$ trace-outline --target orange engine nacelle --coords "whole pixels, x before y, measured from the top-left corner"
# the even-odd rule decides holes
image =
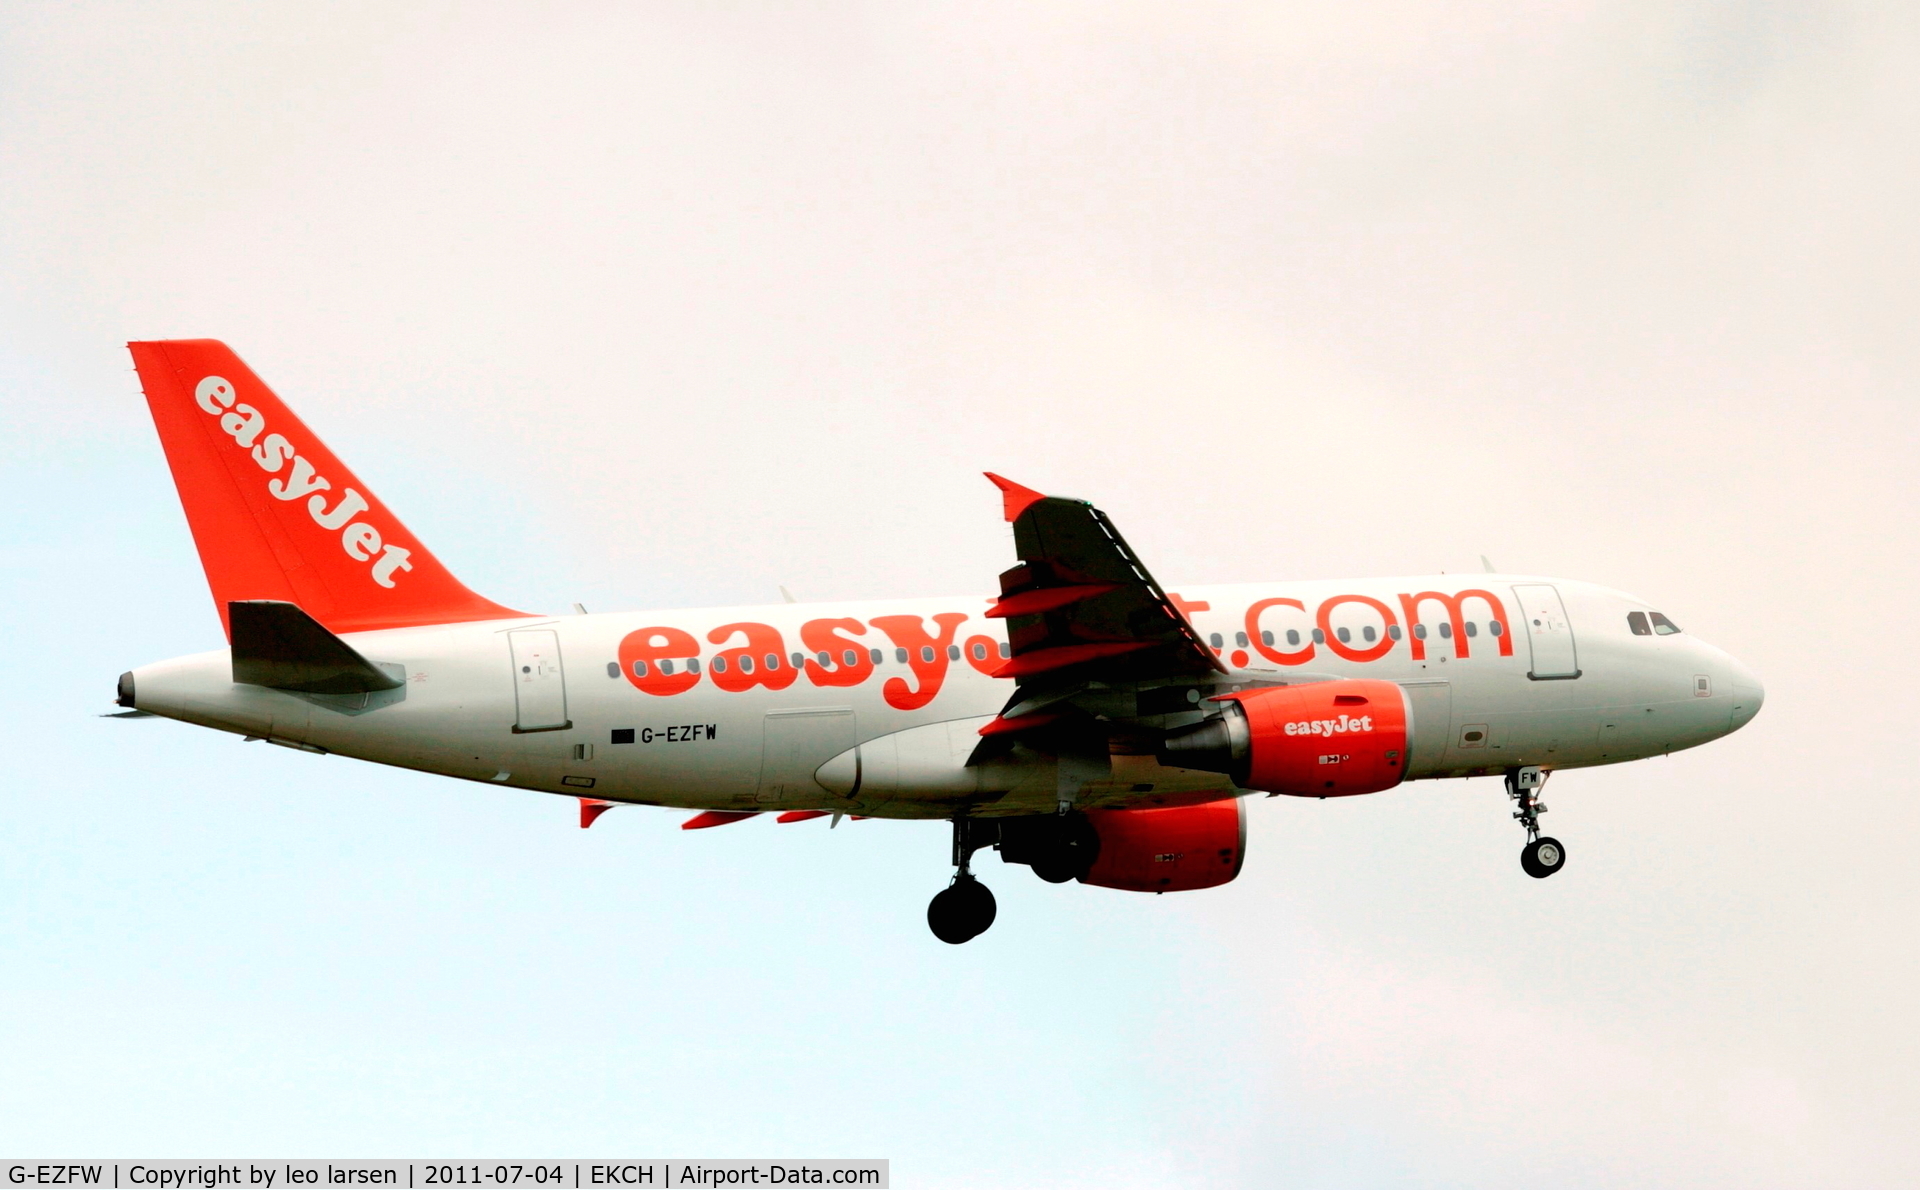
[[[1227,773],[1242,787],[1280,794],[1314,797],[1347,796],[1381,791],[1399,784],[1405,773],[1410,712],[1404,689],[1391,681],[1355,679],[1246,690],[1216,697],[1221,715],[1168,734],[1157,756],[1162,764]]]
[[[1087,818],[1100,839],[1096,860],[1081,880],[1088,884],[1133,891],[1158,892],[1195,890],[1229,883],[1240,873],[1245,851],[1245,818],[1242,800],[1233,798],[1185,807],[1087,811]]]

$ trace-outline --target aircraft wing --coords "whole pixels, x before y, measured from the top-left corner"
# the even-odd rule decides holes
[[[1176,681],[1227,672],[1105,515],[1086,501],[1047,496],[988,472],[1003,494],[1007,519],[1013,526],[1018,564],[1000,575],[1001,596],[986,615],[1007,620],[1011,656],[996,673],[1021,683],[1009,710],[1016,710],[1030,695],[1096,682],[1104,684]]]

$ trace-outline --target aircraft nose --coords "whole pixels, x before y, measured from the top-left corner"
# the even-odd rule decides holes
[[[1738,730],[1758,714],[1765,700],[1765,692],[1762,683],[1752,671],[1735,660],[1732,664],[1731,687],[1734,699],[1729,726],[1729,730]]]

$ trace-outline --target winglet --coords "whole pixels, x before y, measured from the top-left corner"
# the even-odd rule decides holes
[[[1012,523],[1031,505],[1045,498],[1044,494],[1025,487],[992,472],[985,472],[985,476],[1003,492],[1004,514],[1007,522]]]

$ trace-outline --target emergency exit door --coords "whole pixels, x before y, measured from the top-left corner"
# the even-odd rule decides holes
[[[513,730],[517,733],[559,730],[572,727],[567,715],[566,692],[557,632],[550,629],[526,629],[508,632],[515,682],[517,719]]]
[[[1538,680],[1576,679],[1581,676],[1573,632],[1557,588],[1544,584],[1516,584],[1514,591],[1521,608],[1522,627],[1531,648],[1532,664],[1529,677]]]

